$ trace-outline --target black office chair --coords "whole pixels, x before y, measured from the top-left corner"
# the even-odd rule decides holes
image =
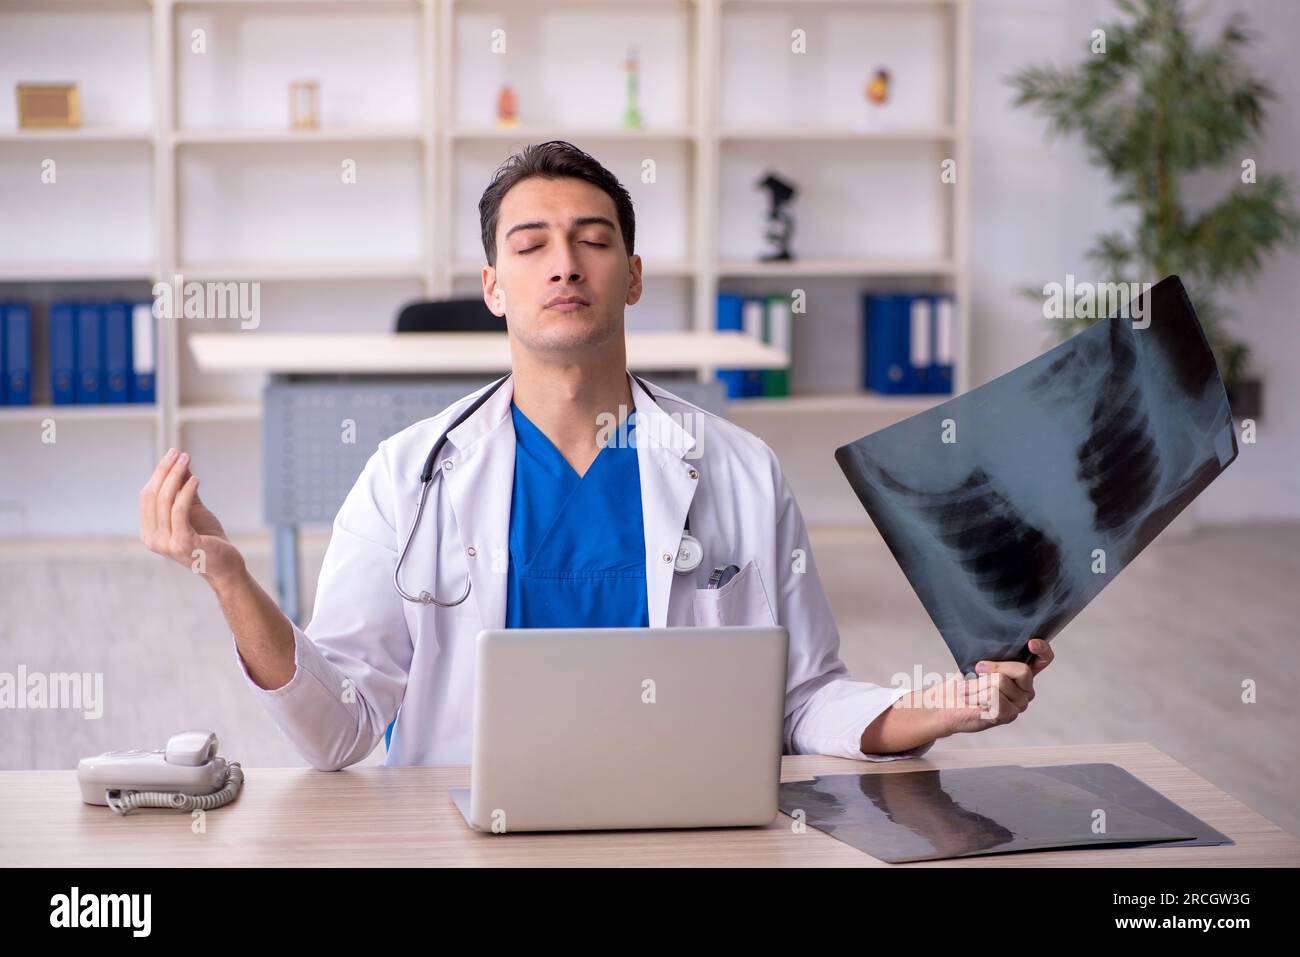
[[[494,315],[481,297],[439,300],[419,300],[406,304],[398,315],[396,331],[400,333],[405,332],[506,332],[506,318]]]

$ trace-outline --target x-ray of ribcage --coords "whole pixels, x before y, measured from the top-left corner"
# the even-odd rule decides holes
[[[1237,456],[1237,444],[1225,391],[1210,349],[1180,280],[1172,275],[1149,289],[1131,315],[1103,320],[1030,362],[974,390],[836,450],[837,461],[964,672],[969,674],[978,660],[1027,660],[1030,637],[1052,638]]]

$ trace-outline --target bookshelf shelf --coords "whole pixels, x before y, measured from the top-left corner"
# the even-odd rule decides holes
[[[177,145],[254,145],[287,143],[298,144],[331,144],[353,142],[406,142],[425,143],[428,138],[424,132],[416,128],[390,127],[358,128],[324,128],[303,130],[268,128],[264,129],[190,129],[174,131],[172,141]]]
[[[667,278],[693,278],[697,272],[694,262],[683,260],[660,260],[638,253],[642,257],[645,273],[649,276]],[[459,260],[452,265],[451,276],[458,279],[472,278],[479,279],[484,264],[477,261]]]
[[[609,11],[616,11],[629,9],[690,8],[702,0],[633,0],[629,3],[622,0],[549,0],[548,6],[558,7],[597,8]],[[537,0],[450,0],[449,5],[460,11],[531,9],[537,5]]]
[[[951,260],[902,261],[898,260],[809,259],[789,261],[720,261],[715,266],[718,276],[732,277],[942,277],[955,275],[957,265]]]
[[[349,7],[363,9],[404,8],[414,8],[437,0],[151,0],[156,3],[170,2],[173,6],[186,8],[225,7],[233,8],[242,7],[271,8],[279,7],[294,8],[329,7]]]
[[[343,261],[332,261],[190,264],[179,264],[176,270],[188,281],[253,281],[326,282],[333,283],[355,281],[423,279],[426,264],[419,260],[390,260],[371,262]]]
[[[919,8],[924,7],[942,7],[959,5],[967,0],[800,0],[800,6],[852,7],[856,8],[889,7]],[[720,0],[720,5],[727,8],[755,7],[760,8],[786,7],[790,5],[789,0]]]
[[[17,129],[0,131],[0,144],[39,143],[137,143],[143,145],[153,144],[154,136],[151,130],[104,127],[79,127],[70,129]]]
[[[134,421],[155,422],[158,416],[158,408],[152,404],[107,404],[85,405],[68,404],[64,405],[41,404],[26,406],[0,406],[0,423],[19,423],[38,422],[46,418],[53,418],[56,422],[77,421],[101,422],[124,421]]]
[[[9,262],[0,264],[0,282],[27,282],[132,281],[153,282],[155,265],[151,263],[75,262],[61,263],[48,262],[30,263]]]
[[[822,395],[803,395],[775,398],[747,398],[730,400],[728,410],[743,414],[824,415],[850,413],[886,413],[907,416],[932,407],[950,399],[951,395],[888,395],[860,392]]]
[[[7,11],[22,11],[29,12],[36,10],[54,12],[65,12],[78,13],[93,10],[130,10],[137,7],[141,12],[147,12],[155,0],[3,0],[2,8]]]
[[[953,127],[883,129],[875,130],[806,126],[789,127],[768,127],[734,128],[719,131],[718,137],[721,142],[756,143],[793,141],[800,142],[840,142],[868,144],[901,142],[946,143],[954,140],[961,134]]]
[[[674,127],[639,129],[624,129],[612,127],[552,127],[530,126],[508,127],[469,127],[461,126],[450,129],[448,135],[452,141],[485,141],[532,142],[548,139],[567,139],[573,142],[588,141],[693,141],[699,136],[697,131],[687,127]]]

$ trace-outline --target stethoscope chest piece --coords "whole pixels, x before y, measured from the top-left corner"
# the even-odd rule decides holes
[[[691,572],[698,568],[703,562],[704,552],[701,542],[689,532],[684,532],[681,538],[674,565],[675,572],[682,574]]]

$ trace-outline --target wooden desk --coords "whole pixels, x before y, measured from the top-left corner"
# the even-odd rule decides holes
[[[449,787],[469,785],[468,766],[440,767],[356,768],[333,773],[304,769],[247,769],[244,789],[235,803],[207,814],[205,834],[192,834],[189,814],[147,808],[121,819],[107,808],[81,803],[73,771],[0,772],[0,866],[380,866],[384,865],[533,866],[889,866],[814,829],[797,835],[785,814],[763,828],[490,835],[469,830],[447,794]],[[803,780],[819,773],[899,773],[928,768],[953,768],[1000,764],[1116,763],[1238,842],[1230,846],[1029,852],[896,866],[1004,867],[1009,866],[1300,866],[1300,841],[1146,743],[932,752],[925,759],[873,764],[819,756],[786,756],[782,780]]]

